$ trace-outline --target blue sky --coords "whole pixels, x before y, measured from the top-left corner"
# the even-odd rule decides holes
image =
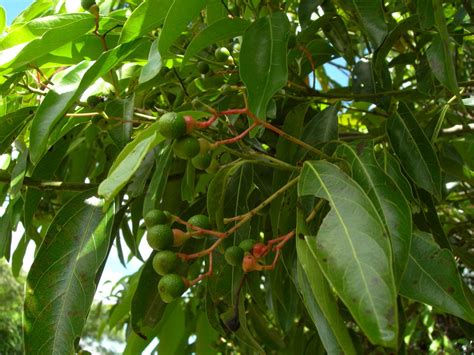
[[[7,16],[7,24],[10,24],[11,22],[16,16],[33,2],[32,0],[0,0],[0,5],[6,10]]]

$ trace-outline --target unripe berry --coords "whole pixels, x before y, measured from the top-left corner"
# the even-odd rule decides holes
[[[176,274],[167,274],[161,278],[159,282],[158,287],[159,292],[162,299],[165,303],[169,303],[179,297],[184,293],[187,288],[185,282],[182,277]]]
[[[95,0],[81,0],[81,5],[84,10],[89,11],[92,6],[96,5],[96,4]]]
[[[169,222],[168,218],[164,212],[160,210],[156,209],[147,212],[144,219],[145,224],[147,228],[151,228],[153,226],[160,224],[166,224]]]
[[[244,250],[238,246],[232,246],[228,248],[227,248],[224,255],[225,259],[229,265],[234,266],[238,266],[242,264],[242,261],[244,257]]]
[[[155,250],[163,250],[168,249],[172,247],[174,242],[174,238],[172,230],[168,225],[155,225],[148,230],[147,235],[147,239],[149,246]]]
[[[212,161],[212,155],[208,152],[204,154],[199,154],[191,160],[194,167],[200,170],[206,170],[210,165]]]
[[[172,139],[179,138],[183,136],[192,131],[192,117],[188,116],[185,117],[174,112],[168,112],[160,117],[157,124],[159,133],[166,138]]]
[[[197,64],[197,68],[200,73],[203,74],[205,74],[210,71],[208,70],[210,69],[208,64],[206,62],[200,61]]]
[[[196,215],[191,217],[188,221],[191,225],[204,229],[210,230],[211,228],[210,222],[208,217],[204,215]],[[195,238],[202,238],[206,236],[201,234],[202,235],[198,235],[192,236]],[[187,230],[190,232],[195,232],[195,230],[187,226]]]
[[[245,239],[239,243],[239,247],[243,249],[246,252],[250,252],[255,244],[256,244],[256,241],[252,239]]]
[[[215,57],[218,62],[224,62],[229,58],[230,54],[229,50],[227,48],[223,47],[220,47],[216,49],[215,53]]]
[[[199,141],[194,137],[190,136],[186,136],[176,140],[173,146],[173,150],[176,155],[177,156],[182,159],[191,159],[199,154],[200,148]]]
[[[160,275],[164,276],[171,273],[175,271],[179,265],[180,261],[174,252],[168,250],[164,250],[157,253],[154,257],[152,262],[154,270]]]

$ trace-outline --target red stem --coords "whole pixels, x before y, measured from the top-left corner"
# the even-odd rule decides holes
[[[259,125],[259,123],[254,122],[254,123],[241,133],[238,135],[228,139],[215,142],[212,145],[216,147],[220,145],[232,144],[242,139],[247,135],[248,135],[251,130]]]

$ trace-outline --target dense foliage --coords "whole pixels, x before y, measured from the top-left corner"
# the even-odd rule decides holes
[[[138,272],[121,280],[122,288],[103,326],[127,331],[126,354],[138,354],[157,336],[159,354],[229,352],[290,354],[473,351],[474,317],[471,271],[474,267],[474,133],[474,99],[472,93],[474,9],[471,1],[411,0],[353,0],[349,1],[309,0],[108,0],[79,2],[62,0],[36,0],[6,28],[0,15],[0,195],[6,209],[0,220],[0,256],[10,261],[15,274],[20,270],[27,245],[36,245],[35,259],[27,277],[24,305],[24,344],[26,353],[70,353],[80,350],[80,340],[103,268],[112,248],[116,248],[124,265],[133,257],[144,262]],[[26,232],[13,251],[12,232],[21,224]],[[154,249],[150,255],[141,255],[140,243]]]

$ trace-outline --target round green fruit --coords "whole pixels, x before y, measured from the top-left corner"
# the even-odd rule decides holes
[[[162,224],[166,224],[169,222],[168,218],[164,212],[160,210],[154,209],[155,210],[150,210],[146,215],[144,219],[145,224],[148,229],[156,225]]]
[[[220,47],[216,49],[215,53],[215,57],[218,62],[225,62],[229,58],[230,54],[229,50],[227,48],[223,47]]]
[[[155,250],[163,250],[168,249],[172,247],[174,242],[173,232],[170,226],[166,225],[156,225],[148,229],[147,235],[147,239],[149,246]]]
[[[174,272],[178,268],[179,264],[179,259],[174,252],[168,250],[164,250],[157,253],[154,257],[152,263],[154,269],[158,274],[163,276]]]
[[[96,4],[95,0],[81,0],[81,5],[83,9],[88,11],[92,6],[96,5]]]
[[[240,266],[244,257],[244,251],[241,247],[237,246],[232,246],[228,248],[227,248],[224,255],[225,259],[229,265],[234,266]]]
[[[188,221],[188,223],[194,226],[204,229],[210,230],[211,228],[210,222],[208,216],[202,215],[194,215],[196,216],[192,216]],[[194,231],[189,227],[187,227],[187,228],[189,232]]]
[[[174,153],[181,159],[191,159],[198,155],[200,150],[200,145],[198,139],[194,137],[190,136],[185,136],[187,137],[180,138],[176,140],[173,146]]]
[[[209,152],[204,154],[199,154],[191,160],[194,167],[200,170],[206,170],[210,165],[212,161],[212,156]]]
[[[90,108],[94,108],[98,106],[99,104],[104,102],[104,99],[101,97],[96,95],[92,95],[87,98],[87,103]]]
[[[253,248],[253,247],[256,243],[256,241],[252,239],[245,239],[239,243],[239,247],[245,251],[246,252],[250,252]]]
[[[199,72],[199,73],[204,74],[208,73],[210,68],[209,69],[209,65],[205,62],[201,61],[197,63],[197,68]]]
[[[166,138],[173,139],[181,137],[185,135],[187,130],[187,125],[185,120],[183,116],[178,114],[174,112],[169,112],[160,117],[157,126],[158,126],[158,130],[161,135]]]
[[[187,288],[184,281],[182,277],[176,274],[167,274],[160,279],[158,286],[159,293],[162,299],[165,303],[169,303],[179,297],[184,293]]]

